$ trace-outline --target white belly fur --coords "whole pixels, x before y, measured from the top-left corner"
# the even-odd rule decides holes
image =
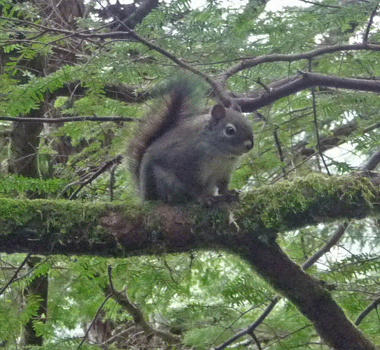
[[[213,157],[207,162],[205,162],[202,168],[199,173],[201,183],[208,195],[216,195],[217,184],[221,182],[229,182],[229,180],[233,170],[235,169],[238,159],[237,157]]]

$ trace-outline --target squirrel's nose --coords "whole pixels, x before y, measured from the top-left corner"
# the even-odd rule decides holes
[[[249,140],[247,140],[244,142],[244,146],[247,150],[248,151],[252,149],[253,147],[253,141]]]

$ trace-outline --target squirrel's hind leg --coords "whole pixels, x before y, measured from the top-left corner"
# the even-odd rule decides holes
[[[170,203],[178,203],[185,202],[189,201],[192,197],[190,191],[186,187],[177,177],[173,171],[168,170],[163,167],[159,165],[153,165],[152,169],[154,180],[155,188],[158,198],[155,198]]]

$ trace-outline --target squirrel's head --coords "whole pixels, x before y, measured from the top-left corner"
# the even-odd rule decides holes
[[[207,127],[212,137],[215,147],[223,153],[238,156],[251,150],[254,143],[252,129],[249,123],[244,116],[240,113],[231,109],[227,109],[221,105],[217,104],[211,109],[211,118]]]

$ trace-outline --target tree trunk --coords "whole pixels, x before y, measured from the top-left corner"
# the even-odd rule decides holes
[[[23,345],[35,345],[42,346],[43,342],[43,335],[37,335],[34,326],[34,322],[39,321],[45,323],[46,321],[47,310],[48,292],[48,275],[41,275],[35,277],[32,281],[24,290],[24,295],[25,299],[32,295],[38,297],[38,309],[35,316],[31,317],[27,323],[24,327],[23,340]],[[41,262],[41,258],[37,257],[31,257],[27,262],[30,270],[32,269]]]

